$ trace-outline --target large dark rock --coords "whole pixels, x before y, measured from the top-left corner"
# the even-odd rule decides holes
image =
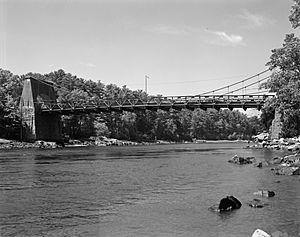
[[[221,199],[220,204],[219,202],[219,206],[218,208],[220,212],[223,211],[229,211],[235,209],[239,209],[242,205],[240,201],[236,198],[233,196],[228,196],[225,198]]]

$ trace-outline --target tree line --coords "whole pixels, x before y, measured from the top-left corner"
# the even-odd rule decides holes
[[[157,111],[117,112],[81,115],[62,116],[63,134],[73,139],[84,139],[94,136],[104,136],[111,137],[123,140],[140,141],[169,140],[167,141],[191,141],[194,139],[210,139],[214,140],[225,139],[250,139],[251,136],[265,129],[258,117],[253,117],[249,118],[244,114],[238,111],[223,110],[217,111],[210,108],[206,111],[199,109],[192,111],[185,109],[179,111],[167,111],[159,110]],[[70,102],[75,101],[94,102],[103,99],[112,99],[125,100],[131,98],[146,100],[149,95],[141,90],[131,90],[125,86],[119,87],[113,84],[106,85],[100,81],[85,80],[65,71],[61,69],[44,75],[37,73],[29,73],[25,75],[18,76],[7,70],[0,69],[0,101],[2,102],[0,106],[0,136],[9,139],[20,139],[21,120],[18,106],[20,99],[23,84],[22,82],[27,76],[31,76],[35,78],[54,82],[56,85],[57,100],[61,102]]]
[[[282,47],[272,50],[272,53],[270,57],[270,61],[266,64],[272,72],[271,78],[267,82],[263,84],[263,87],[270,90],[270,92],[275,92],[277,96],[266,104],[263,110],[263,116],[266,123],[268,123],[268,118],[272,117],[275,110],[279,111],[281,115],[282,128],[281,137],[290,137],[299,136],[300,132],[300,38],[295,33],[291,33],[286,35]],[[295,0],[291,8],[289,18],[292,28],[297,29],[300,25],[300,0]]]
[[[249,118],[244,114],[237,111],[221,110],[209,110],[205,111],[198,109],[191,111],[187,110],[167,112],[162,110],[131,113],[132,112],[112,113],[108,114],[104,113],[97,114],[62,116],[63,133],[71,138],[87,138],[91,136],[105,136],[134,141],[152,141],[157,139],[161,140],[182,141],[196,139],[247,139],[259,132],[269,129],[275,110],[281,112],[282,132],[281,137],[291,137],[300,135],[300,39],[294,32],[286,35],[282,47],[272,50],[269,62],[266,64],[272,72],[270,79],[261,86],[278,95],[267,102],[262,109],[262,114],[260,118],[254,117]],[[22,89],[22,80],[27,76],[32,76],[38,79],[50,80],[60,87],[57,89],[58,101],[62,102],[75,101],[82,101],[89,102],[103,99],[115,99],[124,100],[128,98],[145,99],[149,96],[142,90],[131,90],[125,86],[119,87],[113,84],[106,85],[99,81],[84,80],[61,69],[47,74],[31,73],[19,76],[7,70],[0,69],[0,137],[12,139],[20,138],[21,121],[18,106]],[[289,17],[293,30],[300,26],[300,0],[294,0]]]

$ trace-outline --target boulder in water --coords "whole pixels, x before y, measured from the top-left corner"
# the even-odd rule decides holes
[[[240,201],[236,198],[233,196],[228,196],[225,198],[221,199],[220,204],[219,202],[219,206],[218,208],[220,212],[223,211],[229,211],[235,209],[239,209],[242,205]]]

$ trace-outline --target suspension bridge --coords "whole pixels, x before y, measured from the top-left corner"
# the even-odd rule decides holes
[[[274,96],[266,93],[268,91],[261,91],[253,86],[258,85],[269,78],[269,76],[264,77],[253,82],[253,79],[258,78],[270,70],[266,70],[262,72],[232,84],[210,91],[201,94],[188,96],[148,96],[145,98],[101,99],[88,102],[84,101],[57,102],[54,96],[51,100],[50,96],[54,92],[49,92],[49,87],[46,93],[40,93],[39,91],[42,85],[55,88],[57,86],[52,83],[32,78],[26,79],[32,81],[34,80],[41,84],[37,88],[39,97],[33,102],[39,113],[47,114],[54,113],[58,113],[63,115],[96,113],[113,111],[117,112],[128,111],[133,112],[143,110],[152,110],[156,111],[159,109],[168,111],[168,110],[173,109],[177,110],[188,109],[193,110],[197,108],[205,110],[209,108],[218,109],[227,108],[231,110],[235,108],[241,108],[245,110],[249,108],[255,108],[260,110],[266,99]],[[245,94],[245,91],[253,90],[254,89],[258,91]],[[29,101],[28,100],[23,100],[23,104]],[[250,83],[244,84],[252,79]],[[239,92],[244,92],[243,94]]]
[[[132,112],[144,110],[150,110],[154,111],[161,110],[170,111],[171,109],[178,110],[186,109],[193,110],[199,108],[205,110],[210,108],[218,110],[224,108],[232,110],[235,108],[241,108],[245,110],[249,108],[255,108],[260,110],[268,97],[274,97],[270,95],[207,95],[205,96],[181,96],[159,97],[150,97],[145,100],[137,99],[113,100],[101,100],[98,102],[94,102],[90,103],[86,102],[44,103],[45,102],[39,103],[40,107],[40,113],[46,114],[59,113],[63,115],[96,113],[107,112],[118,112],[127,111]]]
[[[61,136],[61,124],[60,126],[61,115],[100,113],[105,112],[107,113],[128,111],[132,112],[150,110],[154,111],[161,110],[169,111],[186,109],[193,110],[198,108],[205,110],[210,108],[218,110],[223,108],[232,110],[236,108],[241,108],[245,110],[251,108],[261,109],[267,99],[274,96],[266,91],[260,89],[259,85],[270,78],[270,70],[266,70],[259,73],[241,80],[232,84],[221,87],[220,88],[195,95],[173,96],[145,96],[142,98],[133,97],[135,98],[128,97],[113,99],[99,99],[92,101],[69,101],[65,102],[57,101],[56,91],[61,88],[51,81],[39,80],[32,77],[25,78],[20,104],[20,108],[23,120],[27,126],[26,136],[30,140],[42,139],[45,140],[59,140]]]

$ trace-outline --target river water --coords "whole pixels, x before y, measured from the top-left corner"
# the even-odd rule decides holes
[[[154,145],[148,146],[80,148],[72,148],[48,150],[22,150],[0,151],[0,236],[34,236],[111,237],[177,237],[212,236],[249,237],[255,229],[260,228],[270,233],[279,230],[293,236],[299,236],[300,230],[300,181],[297,177],[277,176],[273,174],[269,167],[257,168],[252,165],[239,166],[226,162],[235,154],[243,156],[255,156],[257,160],[268,160],[277,155],[274,151],[243,149],[244,143],[205,143],[201,144]],[[232,212],[223,214],[212,212],[208,208],[227,195],[235,195],[243,204],[241,208]],[[262,199],[268,205],[263,208],[250,208],[246,203],[254,198],[260,198],[252,194],[259,189],[267,189],[275,191],[275,197]]]

